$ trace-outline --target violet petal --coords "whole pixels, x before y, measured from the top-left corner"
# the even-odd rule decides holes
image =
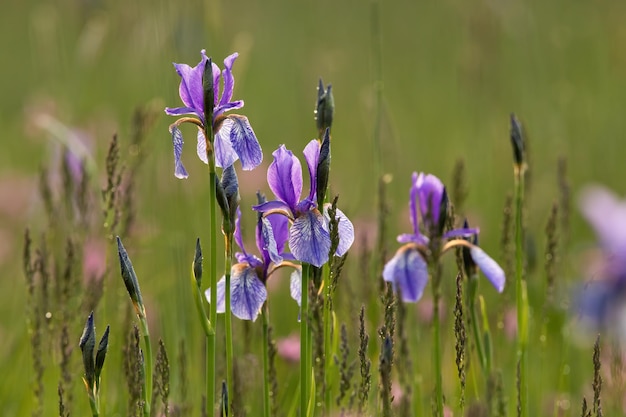
[[[478,246],[471,246],[470,251],[471,257],[498,292],[502,292],[505,285],[505,274],[502,268]]]
[[[417,250],[409,246],[402,246],[396,253],[392,259],[388,261],[383,270],[383,277],[385,281],[393,283],[395,288],[400,290],[403,302],[416,302],[421,298],[429,277],[427,264]]]
[[[300,197],[302,189],[302,173],[300,161],[282,144],[273,154],[274,160],[270,165],[267,172],[267,178],[270,188],[275,195],[289,206],[293,212]]]
[[[234,86],[234,78],[232,74],[232,66],[238,55],[237,51],[224,59],[224,64],[225,68],[222,72],[223,83],[224,82],[222,95],[219,104],[222,105],[229,103],[232,98],[233,94]]]
[[[206,164],[208,164],[207,150],[206,145],[205,137],[203,131],[200,129],[198,129],[197,138],[197,154],[201,161],[205,163]]]
[[[342,256],[347,253],[354,241],[354,226],[345,214],[337,208],[336,211],[336,218],[338,219],[339,237],[339,244],[335,253],[336,256]],[[330,223],[330,217],[329,210],[332,204],[328,203],[324,205],[324,214],[326,221]]]
[[[305,147],[303,152],[308,168],[310,180],[310,188],[309,199],[315,201],[316,199],[317,172],[317,168],[319,160],[320,150],[320,144],[317,139],[313,139]]]

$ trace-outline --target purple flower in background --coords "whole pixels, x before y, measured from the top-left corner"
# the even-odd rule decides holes
[[[621,338],[626,336],[625,330],[624,313],[626,309],[626,201],[620,199],[608,189],[598,186],[594,186],[586,189],[582,194],[580,201],[581,212],[594,229],[597,235],[602,253],[600,263],[593,280],[587,283],[576,295],[576,307],[583,323],[595,329],[605,326],[615,329],[619,329]]]
[[[479,229],[465,227],[444,232],[448,202],[445,187],[441,181],[433,175],[413,172],[409,198],[410,220],[413,228],[412,233],[399,235],[397,241],[404,244],[400,247],[392,259],[388,261],[383,270],[383,277],[385,281],[393,283],[394,287],[401,291],[403,302],[417,302],[421,297],[429,277],[428,267],[430,262],[438,262],[433,257],[432,242],[442,238],[451,239],[440,248],[435,248],[439,255],[454,247],[460,246],[468,248],[471,258],[494,286],[499,293],[504,290],[505,278],[502,268],[479,247],[467,240],[458,238],[475,236]]]
[[[233,53],[224,60],[224,67],[222,71],[216,64],[211,62],[212,78],[211,82],[213,93],[213,107],[209,109],[205,108],[205,86],[203,80],[206,65],[210,62],[203,49],[200,62],[194,67],[184,64],[174,64],[175,69],[181,78],[179,94],[184,106],[165,109],[166,114],[175,116],[192,115],[198,118],[183,117],[170,126],[174,148],[175,166],[175,176],[179,178],[187,178],[188,174],[181,161],[183,142],[182,134],[178,127],[180,123],[189,122],[198,125],[197,146],[197,154],[203,162],[208,163],[207,152],[207,143],[204,132],[207,123],[211,123],[215,137],[214,146],[215,163],[218,167],[226,168],[232,165],[237,159],[241,159],[243,170],[252,170],[261,163],[263,155],[257,139],[247,118],[238,114],[224,115],[228,111],[241,108],[245,105],[242,100],[233,101],[234,79],[232,72],[232,67],[239,54]],[[223,90],[220,97],[220,79],[223,80]]]
[[[300,201],[303,185],[302,171],[300,162],[296,156],[282,144],[273,154],[274,159],[268,170],[267,177],[270,188],[278,199],[252,207],[265,215],[276,213],[282,214],[293,222],[288,237],[290,251],[297,260],[319,267],[328,261],[331,244],[329,229],[330,218],[328,212],[330,205],[325,205],[322,214],[317,207],[316,179],[320,152],[320,142],[314,139],[305,147],[304,152],[310,176],[310,192],[304,199]],[[342,256],[348,251],[354,240],[354,232],[353,225],[343,212],[337,210],[339,245],[336,252],[336,256]]]
[[[279,265],[297,268],[297,266],[289,262],[283,262],[283,258],[289,260],[294,259],[289,253],[285,253],[284,249],[288,236],[288,222],[285,217],[277,214],[270,215],[265,218],[259,215],[259,220],[256,227],[256,242],[261,258],[247,252],[243,244],[240,225],[241,212],[238,208],[234,237],[236,243],[242,251],[235,254],[238,262],[231,267],[231,311],[238,319],[255,321],[260,310],[267,297],[266,282],[270,275]],[[217,313],[225,313],[225,276],[217,284]],[[210,302],[210,288],[204,293]],[[270,229],[274,233],[269,233]]]

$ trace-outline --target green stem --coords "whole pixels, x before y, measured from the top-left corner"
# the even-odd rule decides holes
[[[140,317],[140,322],[141,330],[143,335],[145,352],[144,357],[144,371],[145,379],[144,377],[143,398],[144,402],[143,413],[145,417],[150,417],[151,400],[152,392],[152,351],[147,321],[146,317]]]
[[[442,360],[440,328],[439,302],[440,298],[441,267],[437,258],[432,268],[432,285],[431,283],[433,298],[433,330],[434,346],[433,350],[434,354],[434,364],[436,376],[435,394],[436,396],[436,417],[443,417],[443,398],[442,375]]]
[[[331,381],[332,379],[330,374],[333,355],[332,354],[332,322],[331,315],[332,293],[330,282],[330,271],[328,266],[324,266],[324,280],[325,286],[324,309],[324,364],[325,368],[324,373],[324,383],[325,415],[329,416],[332,402],[332,389]]]
[[[264,385],[264,389],[263,417],[270,417],[270,410],[271,406],[270,401],[270,389],[269,366],[269,324],[270,326],[269,317],[269,307],[267,299],[262,307],[263,331],[263,365]]]
[[[214,327],[217,321],[217,235],[218,231],[217,222],[217,213],[216,204],[217,200],[216,191],[216,177],[215,162],[213,150],[213,131],[211,123],[207,123],[205,127],[205,135],[209,173],[209,206],[210,210],[209,217],[209,230],[210,238],[209,261],[210,289],[210,300],[211,298],[209,317],[209,321]],[[211,417],[215,416],[215,383],[216,379],[215,375],[216,355],[216,335],[214,331],[213,334],[207,337],[206,381],[206,393],[207,415]]]
[[[98,403],[99,403],[98,399],[94,396],[90,394],[89,396],[89,400],[92,413],[92,417],[99,417],[99,407]]]
[[[233,349],[232,326],[231,297],[231,277],[232,255],[232,248],[233,234],[229,232],[225,237],[225,310],[226,354],[226,378],[229,397],[231,399],[234,393],[233,388]]]
[[[528,417],[528,390],[527,369],[528,365],[527,360],[527,342],[528,334],[527,330],[528,320],[527,314],[528,310],[523,277],[523,210],[524,188],[524,173],[522,168],[516,168],[515,183],[515,196],[516,206],[515,229],[516,279],[516,296],[517,318],[518,340],[518,358],[520,362],[520,376],[519,376],[521,416]]]
[[[489,365],[484,351],[482,333],[479,329],[478,317],[476,313],[476,294],[478,283],[478,276],[474,275],[468,277],[468,300],[467,304],[469,308],[472,332],[474,337],[474,341],[481,366],[487,380],[489,378],[490,372]]]
[[[308,300],[308,288],[310,265],[302,264],[301,287],[301,306],[300,329],[300,402],[300,416],[305,417],[307,412],[310,374],[310,370],[308,356],[309,337],[308,320],[309,311]]]

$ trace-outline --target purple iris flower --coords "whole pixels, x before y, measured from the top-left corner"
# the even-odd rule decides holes
[[[239,54],[233,53],[224,60],[224,71],[220,69],[215,63],[211,63],[212,67],[212,81],[214,97],[213,104],[213,109],[206,109],[204,103],[204,96],[203,75],[209,58],[202,49],[200,62],[194,67],[184,64],[173,64],[181,78],[179,94],[184,106],[165,109],[166,114],[175,116],[192,115],[198,118],[182,118],[170,126],[174,148],[175,164],[175,177],[180,178],[187,178],[188,174],[181,161],[183,138],[178,126],[181,122],[190,122],[198,125],[197,146],[197,154],[203,162],[208,163],[204,128],[210,121],[215,135],[214,150],[216,166],[226,168],[232,165],[237,159],[241,159],[243,170],[252,170],[261,163],[263,157],[261,148],[248,119],[244,116],[236,114],[224,115],[228,111],[241,108],[245,105],[242,100],[233,101],[234,79],[232,72],[232,67]],[[220,97],[220,80],[223,79],[223,90]],[[207,114],[213,116],[211,121],[206,120]]]
[[[596,329],[608,325],[614,329],[619,327],[622,337],[626,336],[625,330],[624,313],[626,309],[626,201],[620,199],[609,190],[599,186],[588,187],[584,192],[580,200],[581,211],[596,232],[603,255],[595,278],[578,291],[576,306],[584,324]]]
[[[287,262],[283,263],[283,259],[292,259],[291,255],[283,251],[288,237],[288,222],[285,217],[277,214],[270,215],[263,219],[260,215],[256,228],[256,243],[262,258],[247,252],[243,244],[240,225],[241,212],[238,208],[234,237],[236,243],[242,251],[234,254],[238,262],[231,267],[231,311],[238,319],[255,321],[260,310],[267,298],[266,282],[271,273],[280,265],[297,268],[297,265]],[[225,313],[225,276],[217,284],[217,313]],[[210,303],[210,289],[206,289],[205,295]],[[271,228],[274,233],[268,233]]]
[[[252,207],[265,215],[279,212],[293,222],[289,232],[289,248],[296,260],[320,267],[328,261],[331,244],[329,229],[330,218],[328,211],[330,204],[326,204],[323,208],[323,215],[318,208],[316,201],[317,168],[320,154],[320,142],[314,138],[305,148],[303,152],[307,163],[310,179],[310,192],[304,199],[300,201],[303,185],[302,171],[300,162],[296,156],[282,144],[273,154],[274,159],[268,170],[267,175],[268,185],[278,199]],[[353,225],[343,212],[337,209],[339,244],[336,252],[336,256],[342,256],[348,251],[354,240],[354,232]]]
[[[436,249],[441,255],[453,247],[459,246],[468,248],[471,258],[494,286],[498,292],[502,292],[505,284],[505,276],[501,267],[481,249],[476,245],[465,239],[458,238],[475,236],[479,230],[475,228],[461,228],[442,233],[444,227],[447,210],[447,199],[445,187],[441,181],[433,175],[413,172],[409,198],[410,220],[413,228],[412,233],[399,235],[397,241],[405,244],[400,247],[392,259],[388,261],[383,270],[383,277],[385,281],[390,282],[401,291],[403,302],[417,302],[421,297],[429,277],[428,262],[438,262],[433,257],[431,245],[433,239],[452,239]]]

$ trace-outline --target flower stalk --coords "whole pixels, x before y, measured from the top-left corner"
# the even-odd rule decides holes
[[[263,323],[262,327],[263,339],[263,373],[264,377],[263,390],[263,417],[270,417],[270,411],[271,407],[270,398],[270,377],[269,360],[270,362],[269,353],[269,327],[270,323],[269,318],[269,305],[266,299],[262,309],[262,317]]]
[[[442,373],[441,337],[440,332],[440,315],[439,308],[441,293],[440,287],[442,272],[441,265],[437,259],[432,263],[431,270],[432,285],[431,283],[433,302],[433,341],[434,345],[433,349],[435,374],[435,395],[436,417],[443,417],[443,396]]]
[[[232,251],[233,234],[232,231],[225,233],[225,317],[226,347],[226,381],[229,394],[230,393],[234,393],[233,386],[233,346],[232,323],[231,298],[231,274],[232,260],[233,256]],[[217,302],[213,304],[217,305]]]
[[[527,352],[528,338],[528,303],[525,283],[523,278],[524,256],[523,217],[524,187],[524,180],[526,165],[525,160],[524,145],[521,126],[516,117],[512,113],[510,134],[513,147],[514,160],[515,198],[515,261],[517,330],[517,353],[520,366],[519,373],[519,393],[521,412],[522,417],[528,417],[528,356]]]
[[[301,301],[300,334],[300,416],[307,416],[309,388],[309,383],[311,375],[309,363],[309,328],[308,324],[309,316],[309,307],[308,303],[309,293],[308,289],[310,265],[306,263],[302,263],[301,286]]]

